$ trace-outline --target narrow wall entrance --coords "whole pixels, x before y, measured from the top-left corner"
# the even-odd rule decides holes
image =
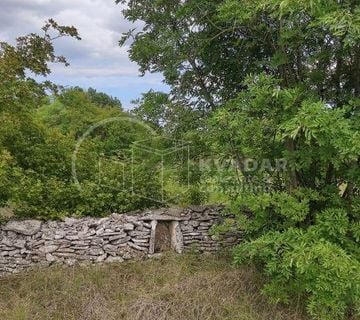
[[[154,252],[157,253],[171,250],[171,237],[170,226],[170,222],[164,221],[159,221],[156,226],[155,235],[155,241]]]
[[[179,221],[159,220],[161,221],[153,220],[151,223],[151,235],[150,240],[149,253],[152,254],[172,250],[178,253],[181,253],[183,249],[183,238],[180,226]]]

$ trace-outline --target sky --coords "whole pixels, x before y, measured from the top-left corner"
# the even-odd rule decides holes
[[[66,86],[78,86],[84,88],[91,87],[116,97],[120,99],[125,109],[129,109],[132,101],[151,89],[158,91],[168,91],[167,86],[162,82],[163,78],[161,74],[148,74],[141,78],[136,63],[130,61],[128,54],[129,45],[119,47],[118,42],[123,32],[127,32],[130,28],[139,27],[140,23],[133,25],[122,16],[122,5],[116,5],[114,0],[0,0],[0,41],[5,41],[13,43],[16,37],[33,32],[40,33],[46,19],[52,18],[62,25],[73,25],[77,28],[82,40],[78,41],[70,38],[63,38],[55,40],[55,47],[57,55],[64,55],[70,64],[69,68],[59,64],[52,66],[52,73],[48,78],[55,83]]]

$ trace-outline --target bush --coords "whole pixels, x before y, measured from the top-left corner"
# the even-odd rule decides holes
[[[310,315],[317,319],[342,319],[353,312],[360,312],[360,264],[358,260],[339,246],[323,238],[320,238],[315,229],[305,232],[300,229],[292,228],[282,233],[276,232],[269,233],[253,241],[241,245],[235,249],[235,262],[239,264],[248,261],[253,261],[259,266],[263,267],[269,280],[268,284],[264,287],[264,291],[274,302],[289,302],[290,298],[301,295],[307,302],[307,308]]]
[[[238,212],[236,222],[239,228],[243,229],[248,240],[234,249],[235,264],[253,263],[267,275],[268,282],[263,291],[275,302],[289,302],[292,297],[300,296],[305,300],[308,312],[315,319],[342,319],[351,314],[360,315],[360,275],[359,222],[355,213],[358,201],[354,203],[352,210],[333,207],[327,208],[315,214],[311,209],[318,206],[322,198],[318,193],[309,198],[309,191],[304,190],[295,196],[281,193],[267,194],[260,196],[251,195],[245,196],[237,201]],[[244,208],[251,209],[248,214],[244,214]]]
[[[116,174],[107,177],[104,185],[95,180],[87,180],[81,181],[81,190],[71,181],[64,181],[57,178],[39,174],[31,170],[23,171],[18,171],[16,176],[17,180],[12,186],[11,192],[12,196],[12,203],[15,207],[15,214],[19,217],[29,217],[45,219],[56,219],[71,215],[78,216],[104,216],[116,212],[125,212],[150,207],[159,204],[150,199],[155,199],[159,198],[160,188],[160,183],[153,178],[154,171],[146,171],[145,168],[140,167],[128,172],[125,178],[125,188],[119,185],[119,181],[123,178]],[[132,190],[132,183],[136,187]]]

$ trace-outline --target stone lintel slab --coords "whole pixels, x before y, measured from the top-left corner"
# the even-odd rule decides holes
[[[139,217],[139,220],[144,221],[155,221],[153,220],[160,221],[187,221],[191,219],[191,216],[189,215],[181,217],[177,216],[165,215],[157,215],[151,214],[153,215],[148,215],[143,217]]]

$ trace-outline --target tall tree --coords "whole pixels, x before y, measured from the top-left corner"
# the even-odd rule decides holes
[[[234,196],[231,211],[237,215],[232,224],[224,225],[241,229],[247,241],[235,250],[235,259],[237,263],[252,262],[264,271],[270,280],[264,290],[276,301],[286,301],[294,294],[306,298],[309,313],[316,319],[342,319],[360,311],[360,236],[359,194],[360,176],[359,110],[360,48],[360,3],[354,0],[330,1],[312,0],[230,0],[148,1],[132,0],[124,12],[129,21],[143,21],[142,28],[126,34],[124,40],[133,37],[129,56],[140,65],[140,71],[163,72],[167,83],[171,86],[174,99],[201,111],[208,121],[202,129],[212,148],[218,155],[234,159],[240,172],[234,178],[238,183],[260,181],[266,188],[256,193],[238,191]],[[246,171],[246,161],[250,158],[267,165]],[[282,159],[286,161],[287,167],[274,167],[274,161]]]

